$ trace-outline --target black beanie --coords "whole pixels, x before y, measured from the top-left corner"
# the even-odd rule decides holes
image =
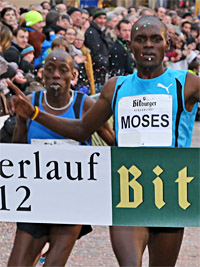
[[[75,7],[72,7],[70,8],[69,9],[67,12],[70,16],[73,12],[77,11],[81,12],[81,10],[80,9]]]

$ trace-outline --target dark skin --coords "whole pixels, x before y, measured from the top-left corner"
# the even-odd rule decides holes
[[[142,262],[142,257],[145,247],[148,246],[149,252],[149,262],[150,266],[174,266],[176,262],[182,241],[183,233],[184,229],[177,229],[171,232],[170,229],[157,229],[156,233],[152,228],[144,227],[132,227],[114,226],[110,228],[110,235],[113,248],[120,266],[141,266]],[[164,52],[169,47],[169,43],[164,25],[156,18],[152,16],[146,16],[136,22],[132,30],[131,41],[131,49],[135,57],[138,71],[138,76],[143,79],[148,79],[157,77],[166,71],[163,65]],[[111,107],[116,82],[118,78],[114,77],[107,82],[103,88],[99,100],[86,113],[82,120],[71,120],[59,119],[48,114],[40,113],[36,120],[40,123],[62,135],[82,141],[88,138],[91,134],[108,120],[113,113]],[[184,90],[185,104],[186,109],[190,112],[196,102],[200,102],[200,78],[190,73],[187,73],[185,86]],[[15,108],[18,113],[26,118],[32,117],[35,109],[23,95],[15,100]]]
[[[8,266],[33,266],[34,261],[47,241],[50,245],[44,266],[64,266],[78,237],[81,230],[82,225],[52,225],[49,236],[44,236],[40,238],[33,238],[32,235],[18,229],[17,230],[14,244],[8,264]],[[57,108],[65,106],[69,101],[71,95],[70,88],[70,82],[74,77],[72,58],[65,52],[61,50],[54,51],[47,57],[44,69],[44,77],[47,93],[47,100],[50,105]],[[18,143],[27,143],[27,120],[18,115],[13,138],[13,142]],[[114,141],[114,133],[108,124],[106,122],[103,127],[100,127],[97,131],[100,136],[109,144],[112,145]],[[42,105],[46,112],[53,115],[59,115],[67,110],[57,111],[53,110],[47,106],[43,97]],[[83,115],[95,102],[92,98],[87,97],[84,103],[83,110]],[[29,101],[33,100],[32,99],[31,95],[28,100]]]
[[[47,100],[50,105],[54,107],[61,107],[65,106],[68,102],[70,98],[70,81],[74,79],[75,75],[74,71],[73,64],[71,57],[69,56],[63,59],[63,54],[66,55],[61,50],[57,50],[62,55],[57,57],[58,52],[51,53],[51,57],[46,58],[46,63],[44,69],[44,75],[45,83],[47,91]],[[17,123],[13,139],[13,142],[21,143],[25,142],[24,138],[26,137],[26,121],[23,117],[19,116],[17,118]],[[107,121],[103,126],[97,129],[98,134],[101,136],[108,145],[112,145],[114,142],[114,133],[111,129]],[[83,110],[83,116],[87,111],[95,102],[91,97],[87,97],[84,103]],[[43,98],[42,105],[45,110],[49,114],[55,115],[59,115],[65,112],[67,110],[59,111],[54,111],[48,107]],[[57,90],[51,86],[58,83],[58,90]],[[31,96],[26,100],[30,101],[33,100]],[[10,83],[11,87],[18,89],[14,85]],[[22,97],[24,94],[18,91]],[[57,60],[54,60],[55,56],[56,54]],[[86,141],[91,137],[89,136],[87,137]],[[59,63],[58,68],[56,65]]]

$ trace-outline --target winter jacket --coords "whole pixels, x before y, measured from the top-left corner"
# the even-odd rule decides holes
[[[89,28],[86,30],[85,35],[85,46],[89,48],[90,49],[93,63],[95,82],[98,83],[104,84],[105,80],[105,76],[108,71],[108,65],[109,67],[108,58],[108,44],[105,37],[105,34],[96,23],[92,21]]]
[[[5,51],[4,52],[3,54],[5,59],[9,62],[14,62],[19,66],[17,67],[25,72],[23,73],[26,73],[33,70],[34,66],[22,58],[21,54],[20,54],[23,49],[17,45],[13,40],[10,47],[10,48]]]
[[[134,61],[131,55],[131,53],[128,47],[128,42],[118,37],[109,51],[109,67],[110,77],[115,76],[131,74],[133,71],[134,65]]]

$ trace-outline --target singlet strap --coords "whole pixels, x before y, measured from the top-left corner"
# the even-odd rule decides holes
[[[38,91],[36,92],[35,93],[34,106],[39,106],[39,102],[40,96],[41,91]]]
[[[119,85],[118,85],[116,90],[113,102],[113,129],[115,133],[115,109],[117,97],[118,92],[121,87],[125,81],[125,80]],[[117,146],[116,136],[115,139],[115,145]]]
[[[77,92],[77,96],[75,102],[73,106],[75,117],[77,119],[81,118],[80,117],[80,112],[81,104],[84,94],[83,94],[79,92]]]
[[[43,90],[39,91],[35,91],[37,92],[34,91],[32,94],[32,105],[35,106],[39,106],[39,103],[40,95],[42,91]],[[32,122],[32,121],[30,118],[27,123],[27,133],[29,129]]]
[[[80,119],[80,115],[81,115],[80,113],[82,109],[83,105],[83,97],[85,97],[85,95],[83,93],[77,92],[77,96],[73,107],[75,116],[76,119]],[[81,145],[91,145],[91,138],[88,143],[86,140],[85,142],[81,142]]]
[[[181,114],[183,110],[183,106],[182,91],[182,86],[178,79],[176,77],[177,91],[177,95],[178,107],[176,119],[175,130],[175,147],[178,147],[178,136],[179,132],[178,131],[179,125]]]

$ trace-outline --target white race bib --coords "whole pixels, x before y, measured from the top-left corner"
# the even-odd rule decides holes
[[[71,139],[31,139],[31,144],[44,145],[79,145],[79,142],[76,141]]]
[[[148,146],[172,146],[172,95],[161,95],[156,94],[154,95],[150,95],[134,96],[124,97],[119,100],[118,111],[118,145],[121,146],[131,147]]]

